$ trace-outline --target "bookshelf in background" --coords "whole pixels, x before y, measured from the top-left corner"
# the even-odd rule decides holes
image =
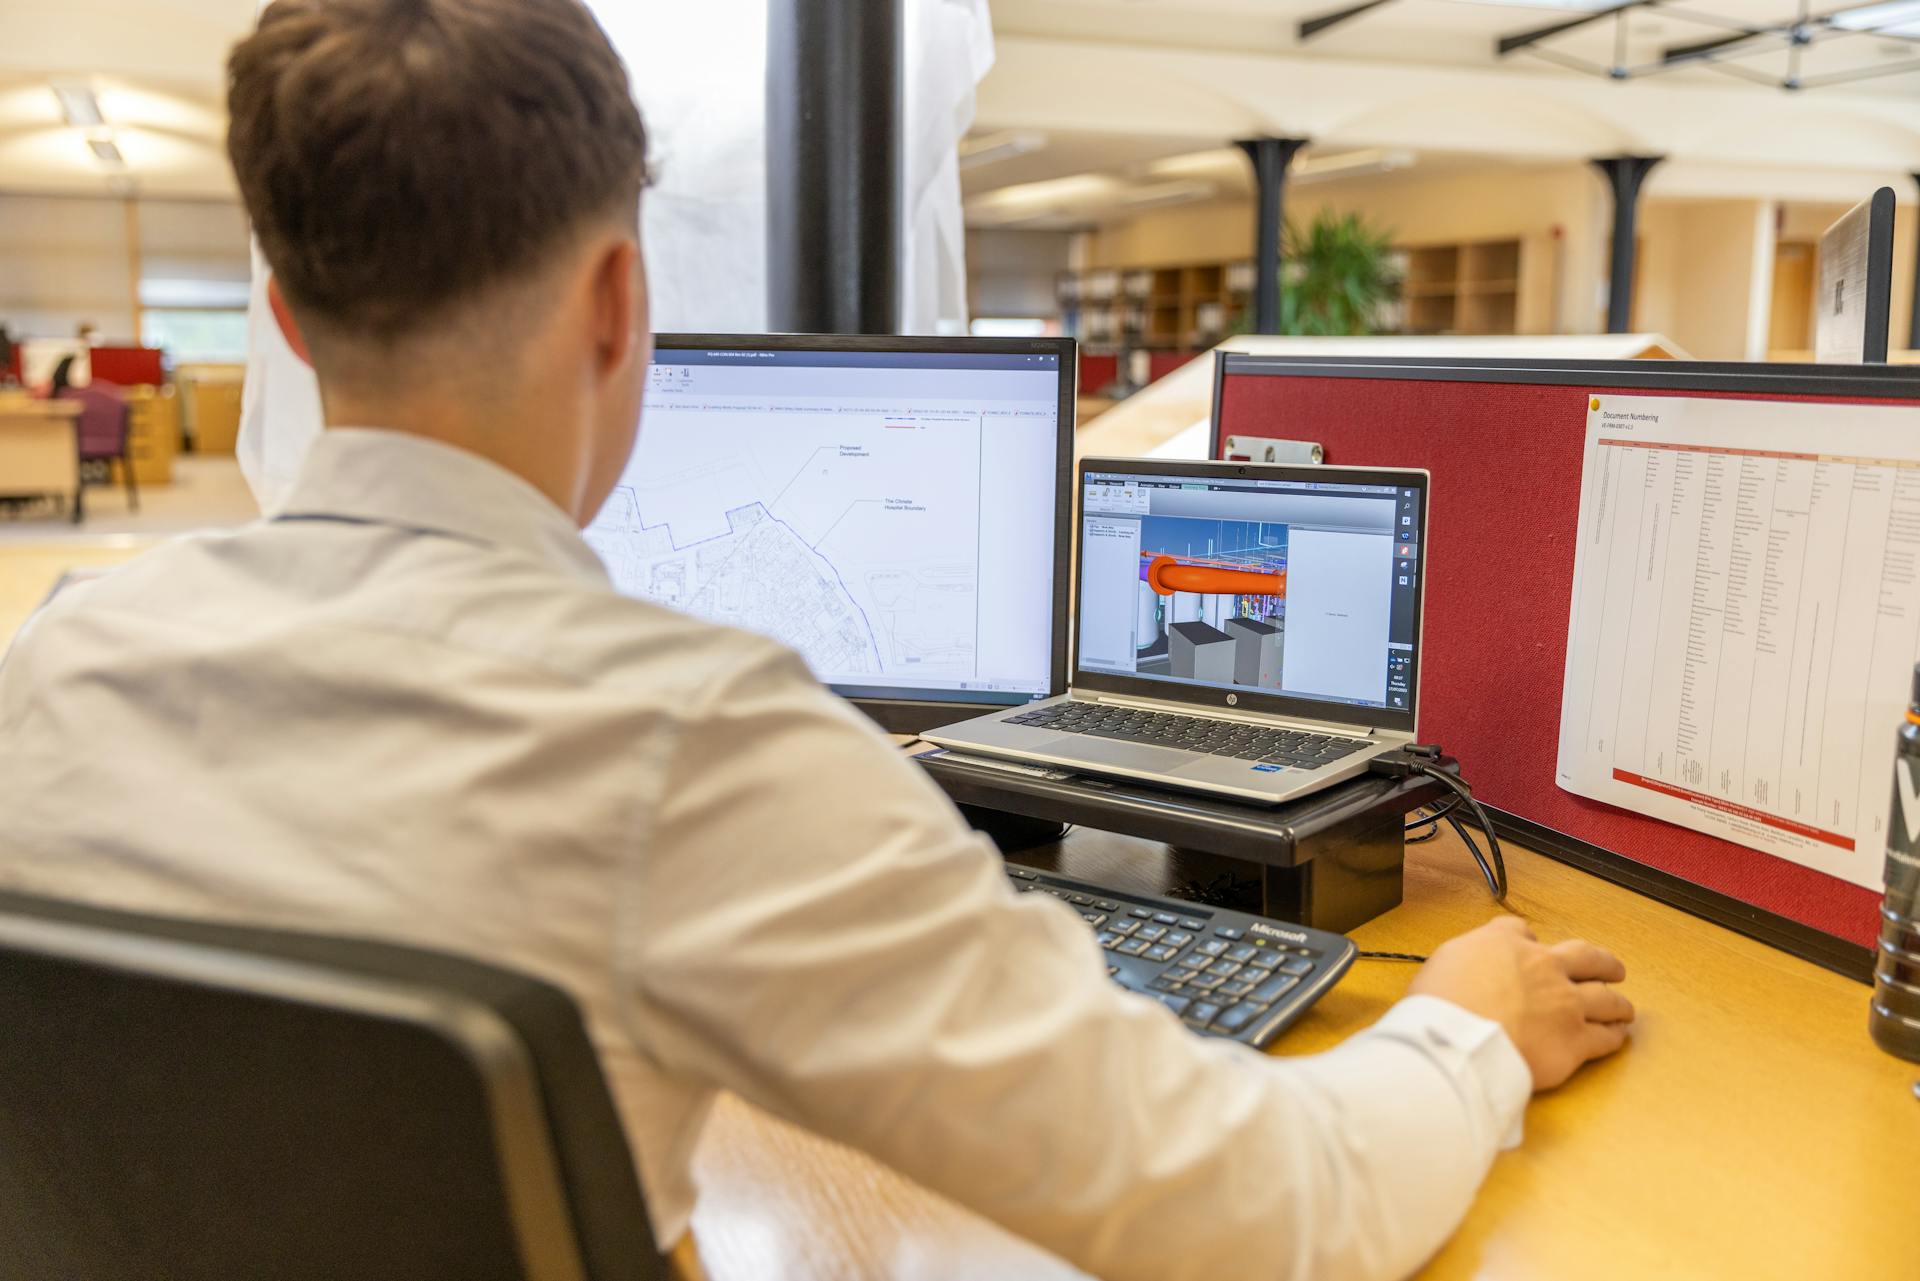
[[[1233,328],[1249,301],[1253,282],[1253,265],[1248,261],[1199,263],[1126,269],[1113,268],[1061,273],[1055,283],[1064,329],[1087,347],[1098,351],[1139,348],[1162,350],[1199,350],[1213,346]]]
[[[1089,350],[1102,353],[1136,349],[1191,351],[1207,349],[1236,329],[1252,298],[1254,264],[1244,259],[1121,269],[1107,268],[1061,273],[1055,283],[1064,330]],[[1493,335],[1547,330],[1551,320],[1542,310],[1550,305],[1550,284],[1532,264],[1539,237],[1513,237],[1493,240],[1400,246],[1395,252],[1404,284],[1401,298],[1389,314],[1388,333]]]

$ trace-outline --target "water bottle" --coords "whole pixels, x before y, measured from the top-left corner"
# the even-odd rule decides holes
[[[1897,1056],[1920,1063],[1920,667],[1916,665],[1911,702],[1898,736],[1885,869],[1886,886],[1869,1029],[1877,1045]]]

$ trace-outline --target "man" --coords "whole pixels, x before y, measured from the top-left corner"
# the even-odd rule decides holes
[[[578,533],[607,496],[634,442],[650,343],[635,211],[644,179],[644,137],[621,66],[577,0],[278,0],[230,59],[230,154],[287,323],[316,368],[327,424],[283,510],[238,532],[176,542],[59,598],[23,631],[0,674],[0,885],[148,910],[362,933],[476,954],[559,982],[582,1003],[616,1092],[663,1241],[681,1234],[693,1199],[687,1159],[720,1088],[864,1151],[1102,1276],[1159,1280],[1226,1276],[1384,1278],[1407,1273],[1450,1233],[1534,1089],[1621,1045],[1631,1007],[1605,984],[1624,977],[1619,961],[1587,943],[1541,946],[1510,916],[1443,946],[1381,1023],[1328,1055],[1284,1062],[1190,1035],[1164,1007],[1113,987],[1084,923],[1055,903],[1013,895],[992,852],[883,737],[819,687],[780,645],[617,596]]]

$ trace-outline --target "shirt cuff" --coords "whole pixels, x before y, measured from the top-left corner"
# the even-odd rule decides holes
[[[1401,1000],[1369,1030],[1370,1034],[1388,1036],[1413,1046],[1444,1067],[1478,1106],[1476,1110],[1505,1151],[1521,1143],[1524,1112],[1532,1093],[1532,1073],[1501,1025],[1472,1013],[1450,1001],[1430,995],[1412,995]]]

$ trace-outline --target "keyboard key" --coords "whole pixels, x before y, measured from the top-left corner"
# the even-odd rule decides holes
[[[1312,972],[1313,966],[1311,962],[1303,958],[1293,957],[1284,961],[1277,967],[1282,973],[1299,976],[1304,976]]]
[[[1222,998],[1238,999],[1244,997],[1254,989],[1255,985],[1250,983],[1237,980],[1222,985],[1216,990],[1216,994]]]
[[[1098,910],[1109,913],[1119,912],[1121,906],[1116,902],[1104,899],[1096,900],[1095,906]]]
[[[1183,917],[1178,922],[1182,929],[1197,932],[1205,929],[1205,922],[1197,918]]]
[[[1283,955],[1278,951],[1268,948],[1262,948],[1257,951],[1252,963],[1262,967],[1271,968],[1279,964]]]
[[[1225,981],[1222,976],[1209,973],[1201,973],[1188,980],[1186,986],[1190,989],[1200,991],[1210,991],[1219,986]]]
[[[1185,982],[1193,977],[1197,971],[1183,966],[1178,966],[1165,971],[1163,976],[1176,984]]]
[[[1170,946],[1177,948],[1184,948],[1193,941],[1193,935],[1183,931],[1172,931],[1165,935],[1163,941]]]
[[[1200,1027],[1204,1027],[1212,1023],[1219,1013],[1221,1007],[1217,1004],[1207,1001],[1199,1001],[1188,1008],[1184,1016],[1186,1021]]]
[[[1131,935],[1140,928],[1140,922],[1132,919],[1121,919],[1110,922],[1109,930],[1122,936]]]
[[[1198,945],[1197,950],[1209,956],[1218,956],[1227,951],[1230,944],[1224,940],[1212,939]]]
[[[1145,925],[1140,927],[1134,932],[1134,937],[1151,942],[1157,942],[1163,939],[1167,932],[1164,926],[1156,925]]]
[[[1244,943],[1232,947],[1226,954],[1229,960],[1243,963],[1253,958],[1260,949]]]
[[[1178,950],[1163,944],[1158,944],[1147,949],[1143,955],[1149,960],[1158,962],[1169,960],[1175,956]]]
[[[1127,939],[1113,949],[1120,954],[1137,956],[1146,950],[1150,945],[1148,941],[1136,937]]]
[[[1212,1027],[1229,1032],[1237,1031],[1252,1021],[1262,1013],[1266,1007],[1258,1003],[1246,1001],[1235,1005],[1224,1011],[1213,1020]]]
[[[1178,925],[1179,919],[1176,915],[1164,912],[1160,912],[1153,915],[1153,920],[1160,925],[1169,926]]]
[[[1085,894],[1077,893],[1073,893],[1069,895],[1069,900],[1073,905],[1086,907],[1090,907],[1095,903],[1093,897]]]
[[[1228,958],[1216,960],[1211,967],[1210,972],[1223,979],[1237,975],[1244,968],[1241,964]]]
[[[1177,991],[1180,987],[1180,983],[1163,974],[1153,979],[1149,986],[1153,989],[1159,991]]]
[[[1216,958],[1214,958],[1196,950],[1179,959],[1179,964],[1190,968],[1196,972],[1206,971],[1213,963]]]
[[[1129,915],[1134,918],[1144,921],[1153,919],[1153,913],[1144,909],[1135,908],[1129,911]]]
[[[1237,979],[1256,985],[1263,982],[1272,976],[1273,971],[1267,968],[1249,967],[1243,969],[1236,975]]]
[[[1036,879],[1037,874],[1026,868],[1009,864],[1007,870],[1010,875],[1018,879],[1030,881]]]
[[[1218,927],[1213,932],[1218,938],[1237,941],[1243,937],[1243,931],[1230,927]]]
[[[1178,1015],[1182,1015],[1187,1012],[1191,1001],[1190,997],[1168,993],[1157,993],[1155,997]]]
[[[1110,949],[1121,940],[1122,936],[1111,931],[1102,931],[1097,935],[1096,942],[1104,949]]]
[[[1091,926],[1098,928],[1104,925],[1108,919],[1105,914],[1089,911],[1084,911],[1080,914]]]
[[[1252,1000],[1269,1002],[1273,1001],[1298,984],[1298,979],[1291,975],[1277,975],[1258,986],[1252,994]]]

